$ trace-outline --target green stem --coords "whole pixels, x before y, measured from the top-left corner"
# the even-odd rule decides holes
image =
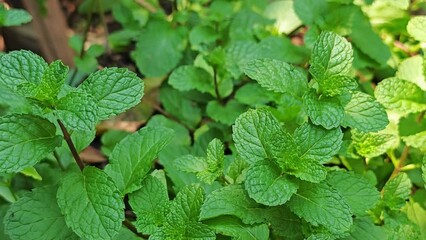
[[[58,119],[57,121],[59,125],[64,136],[64,138],[75,160],[81,171],[84,169],[84,164],[79,155],[72,141],[71,137],[69,133],[61,121]]]
[[[102,4],[100,0],[97,0],[99,8],[99,13],[101,22],[103,26],[105,33],[105,46],[107,54],[109,55],[111,54],[111,50],[110,49],[108,39],[109,33],[107,24],[105,20],[105,18],[104,9]]]
[[[389,179],[391,179],[395,177],[401,170],[404,166],[406,160],[408,156],[409,151],[409,147],[406,145],[404,148],[400,158]]]
[[[223,105],[223,102],[219,92],[219,90],[217,78],[217,71],[214,67],[213,71],[214,71],[213,75],[214,85],[216,97],[218,102]]]
[[[82,59],[85,53],[85,46],[84,48],[85,43],[87,40],[88,34],[90,30],[93,14],[94,2],[92,2],[92,4],[88,17],[87,25],[86,25],[84,30],[83,35],[82,45],[80,51],[78,55],[78,58]],[[75,86],[81,85],[82,81],[77,82],[75,85],[73,83],[78,71],[78,69],[79,68],[75,67],[74,71],[70,79],[70,84],[72,84]]]
[[[421,111],[416,120],[416,122],[420,124],[423,119],[424,119],[425,113],[426,111]]]
[[[60,157],[56,150],[53,152],[53,154],[58,164],[62,171],[65,171],[65,168],[62,163],[60,159]]]

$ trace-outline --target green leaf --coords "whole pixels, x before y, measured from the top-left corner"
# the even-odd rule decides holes
[[[201,68],[196,67],[192,65],[185,66],[181,66],[175,69],[170,76],[168,81],[171,86],[180,91],[187,91],[195,89],[201,92],[205,93],[209,93],[215,96],[213,77],[205,70]]]
[[[386,205],[390,208],[394,210],[399,210],[405,205],[406,201],[410,195],[411,191],[412,184],[406,173],[400,173],[395,177],[388,181],[385,185],[383,189],[383,200]]]
[[[345,107],[345,115],[341,126],[354,128],[366,132],[376,132],[384,129],[389,123],[388,117],[384,108],[384,107],[371,96],[367,94],[360,92],[354,92],[350,101]]]
[[[309,59],[310,52],[308,49],[302,46],[297,46],[293,45],[290,39],[282,36],[270,36],[261,40],[259,47],[260,47],[260,58],[267,58],[274,59],[293,64],[299,64],[307,62],[308,57]]]
[[[343,134],[340,128],[330,129],[332,130],[327,130],[321,127],[306,123],[301,126],[295,130],[294,135],[295,142],[299,149],[300,154],[300,158],[305,158],[310,159],[316,161],[320,163],[325,163],[329,161],[335,154],[337,154],[342,144],[342,140]]]
[[[196,173],[203,171],[207,169],[208,165],[205,158],[201,157],[197,157],[189,154],[188,155],[184,155],[174,160],[174,162],[175,168],[181,171]]]
[[[411,18],[407,26],[407,30],[409,34],[415,38],[417,40],[422,42],[426,42],[426,31],[425,33],[426,25],[426,16],[416,16]]]
[[[241,158],[251,164],[266,158],[273,158],[275,152],[279,149],[282,142],[277,139],[290,135],[282,130],[279,123],[271,113],[265,110],[258,109],[260,110],[250,110],[238,117],[233,128],[233,139],[235,143],[235,146]]]
[[[0,118],[0,172],[4,172],[9,173],[14,172],[18,172],[26,168],[34,165],[45,157],[57,147],[61,145],[63,137],[56,135],[56,127],[52,123],[45,119],[31,115],[8,115]]]
[[[301,158],[293,154],[284,152],[283,156],[278,159],[278,163],[285,173],[295,176],[303,180],[311,182],[318,183],[325,179],[327,174],[327,169],[316,160],[305,157]]]
[[[391,52],[388,46],[383,42],[381,37],[377,34],[370,23],[370,19],[365,16],[362,10],[358,7],[356,14],[353,15],[352,20],[355,24],[352,24],[352,34],[350,35],[352,42],[360,51],[371,59],[378,63],[381,67],[385,67],[389,58],[391,57]]]
[[[256,42],[252,41],[236,41],[230,43],[226,50],[225,59],[226,59],[225,63],[225,67],[228,72],[235,78],[239,78],[243,72],[245,67],[249,61],[253,60],[259,57],[259,50],[260,50],[259,46]]]
[[[12,190],[12,189],[9,183],[0,182],[0,196],[5,200],[8,202],[12,203],[17,201],[17,198]]]
[[[324,14],[327,13],[328,9],[328,5],[326,1],[310,0],[296,0],[298,1],[294,1],[294,9],[299,18],[303,21],[302,22],[308,25],[312,25],[319,19],[323,18]]]
[[[394,149],[398,147],[400,141],[397,130],[392,128],[397,128],[389,125],[386,129],[378,132],[370,132],[366,133],[353,129],[351,132],[354,146],[359,154],[365,157],[370,158],[378,156],[384,153],[389,149]]]
[[[380,198],[380,194],[378,190],[366,179],[359,175],[352,173],[354,172],[334,171],[330,171],[327,176],[327,183],[329,184],[341,194],[356,215],[365,215],[366,211],[374,207]]]
[[[37,84],[41,81],[43,74],[45,70],[48,66],[46,62],[39,56],[35,54],[30,51],[24,50],[19,51],[12,51],[5,55],[1,56],[0,67],[0,83],[6,87],[14,90],[21,84],[30,82],[31,83]]]
[[[380,103],[387,109],[397,113],[402,116],[406,116],[410,113],[423,111],[426,110],[426,92],[421,89],[420,87],[413,83],[408,81],[396,78],[389,78],[380,82],[377,86],[375,90],[375,96]]]
[[[152,167],[153,161],[161,150],[173,139],[173,131],[166,128],[156,128],[146,127],[126,137],[116,145],[110,156],[109,162],[104,171],[111,177],[122,194],[130,193],[140,188],[141,180],[148,172]]]
[[[305,74],[300,70],[295,68],[291,65],[281,61],[272,59],[257,59],[247,62],[247,63],[244,69],[245,74],[251,78],[255,80],[263,87],[271,91],[275,92],[284,93],[288,93],[297,96],[302,96],[307,88],[307,80]]]
[[[253,225],[247,225],[242,223],[240,219],[230,216],[223,216],[219,217],[205,221],[203,222],[211,228],[215,230],[216,233],[223,235],[232,237],[236,240],[252,240],[265,239],[269,239],[269,230],[267,224]]]
[[[248,170],[246,174],[246,178],[245,187],[250,197],[259,203],[269,206],[274,206],[281,205],[288,201],[293,194],[297,191],[298,185],[287,176],[282,174],[280,167],[275,164],[274,162],[266,160],[262,160],[264,161],[259,161],[252,165]]]
[[[111,178],[101,170],[94,167],[85,167],[82,173],[78,172],[71,173],[64,177],[58,190],[57,195],[58,204],[65,218],[67,224],[75,233],[81,237],[93,239],[111,239],[119,232],[124,218],[124,205],[120,193]]]
[[[229,185],[218,189],[207,195],[206,199],[201,209],[200,220],[204,220],[226,215],[232,215],[237,217],[243,221],[243,223],[248,224],[262,223],[262,216],[263,209],[262,205],[257,203],[249,197],[244,189],[241,185]]]
[[[334,96],[349,92],[357,88],[358,84],[357,84],[356,80],[351,77],[343,75],[333,75],[323,78],[317,80],[319,87],[319,91],[327,96]]]
[[[241,103],[244,104],[254,107],[261,105],[265,105],[269,102],[273,101],[274,97],[280,93],[275,94],[268,91],[264,88],[262,88],[259,84],[255,83],[248,83],[243,86],[236,91],[235,96],[235,100],[236,100]]]
[[[407,205],[407,206],[406,210],[408,219],[410,220],[418,226],[420,230],[421,234],[421,238],[426,238],[426,210],[418,203],[411,200],[410,200]]]
[[[99,120],[103,120],[119,114],[129,109],[139,103],[143,95],[144,85],[140,78],[138,78],[136,74],[124,68],[104,68],[104,69],[91,74],[80,86],[81,89],[92,95],[95,99],[98,106],[98,114]]]
[[[177,195],[173,201],[165,222],[164,226],[152,235],[153,239],[197,239],[214,240],[216,236],[214,232],[206,225],[199,222],[200,210],[204,200],[204,190],[198,185],[186,185]]]
[[[305,93],[303,97],[303,103],[306,108],[307,113],[309,116],[313,124],[322,126],[327,129],[335,128],[339,126],[343,120],[344,114],[344,109],[339,99],[335,97],[319,96],[313,91],[310,91]]]
[[[137,217],[136,224],[138,231],[147,234],[153,234],[158,228],[162,226],[165,220],[165,217],[169,211],[169,200],[167,190],[163,183],[158,179],[149,175],[142,181],[141,188],[137,191],[129,194],[129,203]]]
[[[362,217],[364,218],[356,218],[354,219],[354,223],[352,227],[350,232],[350,236],[349,236],[343,239],[347,240],[370,240],[385,239],[389,239],[388,233],[386,231],[383,227],[377,226],[367,217]]]
[[[194,130],[198,124],[201,120],[201,111],[199,107],[198,107],[196,103],[187,98],[186,94],[169,87],[164,87],[160,89],[160,100],[164,107],[167,112],[171,114],[177,118],[189,129]]]
[[[398,67],[398,71],[396,72],[396,76],[397,78],[409,81],[419,86],[422,90],[426,91],[426,74],[424,71],[425,62],[422,56],[418,55],[411,57],[403,60]]]
[[[426,155],[423,159],[423,163],[421,168],[422,170],[422,176],[425,188],[426,188]]]
[[[422,131],[424,132],[420,132],[413,135],[407,136],[402,137],[402,140],[407,144],[405,145],[410,146],[418,149],[423,152],[426,152],[426,131]]]
[[[214,100],[215,101],[210,101],[207,105],[206,110],[207,114],[214,120],[221,123],[228,125],[232,125],[235,122],[236,118],[246,110],[246,107],[240,103],[234,100],[230,100],[224,105]]]
[[[102,134],[101,138],[101,142],[102,144],[101,149],[102,153],[106,156],[110,156],[111,153],[116,145],[123,139],[127,136],[130,135],[130,132],[120,130],[116,130],[112,129]]]
[[[286,205],[280,205],[282,206],[272,207],[267,209],[263,213],[269,224],[272,229],[273,233],[286,239],[303,239],[303,232],[302,228],[303,228],[302,220],[297,216],[290,211]]]
[[[165,127],[171,129],[173,129],[175,133],[175,137],[171,143],[172,144],[180,146],[189,146],[191,142],[191,137],[190,137],[188,129],[186,129],[183,125],[176,122],[168,118],[163,115],[158,114],[151,117],[148,122],[146,126],[151,127]]]
[[[55,105],[56,110],[55,111],[58,117],[63,123],[68,130],[76,130],[89,131],[93,129],[98,121],[98,115],[99,109],[94,98],[82,90],[77,89],[69,93],[64,97],[60,98]]]
[[[78,239],[74,232],[67,227],[65,220],[56,201],[56,195],[57,187],[53,186],[46,186],[33,189],[32,192],[27,193],[11,206],[5,216],[4,222],[5,224],[5,230],[12,239]]]
[[[312,51],[312,56],[310,62],[311,65],[309,70],[312,75],[317,79],[324,79],[329,77],[333,75],[343,75],[347,74],[350,70],[352,66],[353,58],[353,53],[351,45],[346,39],[334,33],[330,32],[322,32],[316,42]]]
[[[32,16],[26,11],[22,9],[7,9],[3,6],[0,6],[0,27],[4,27],[19,26],[26,23],[30,22],[32,20]]]
[[[214,180],[223,175],[225,161],[225,157],[224,153],[225,149],[223,144],[219,139],[215,138],[208,144],[207,151],[207,155],[206,159],[207,165],[207,169],[204,171],[200,172],[199,176],[197,177],[201,177],[202,181],[206,182],[208,184],[212,184]]]
[[[314,226],[318,226],[321,225],[334,234],[340,234],[349,231],[353,222],[352,221],[352,213],[350,208],[343,197],[335,190],[325,183],[323,182],[318,184],[306,183],[301,183],[298,192],[293,195],[287,205],[290,209],[293,212],[310,223]]]
[[[180,34],[181,29],[174,29],[169,22],[162,20],[150,20],[145,29],[139,34],[138,38],[139,40],[136,45],[136,49],[130,54],[135,61],[138,68],[141,73],[148,77],[159,77],[165,75],[177,65],[183,56],[182,51],[185,47],[184,38]]]
[[[64,84],[69,68],[63,64],[60,60],[52,62],[44,72],[40,83],[37,87],[36,95],[35,98],[39,100],[52,100],[56,99],[59,92]]]

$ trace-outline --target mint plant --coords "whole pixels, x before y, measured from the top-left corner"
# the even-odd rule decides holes
[[[2,110],[0,120],[0,210],[3,223],[0,227],[0,238],[13,239],[272,239],[423,239],[426,235],[426,162],[424,145],[425,119],[425,59],[418,51],[424,46],[423,16],[416,16],[409,21],[410,13],[418,11],[422,4],[381,0],[372,1],[178,1],[169,10],[154,1],[139,2],[127,1],[83,1],[80,12],[110,13],[123,28],[108,36],[111,50],[131,55],[143,81],[128,69],[108,68],[91,73],[81,84],[68,85],[65,80],[69,69],[59,61],[48,64],[30,51],[17,51],[0,56],[0,105]],[[97,124],[130,110],[148,114],[142,127],[133,133],[114,129],[96,129]],[[94,164],[85,163],[78,154],[89,145],[99,148],[107,160]],[[95,46],[92,50],[91,63],[99,53]],[[384,24],[381,18],[390,19],[392,24]],[[398,18],[402,23],[394,25]]]

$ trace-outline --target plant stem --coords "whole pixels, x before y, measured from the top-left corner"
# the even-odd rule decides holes
[[[126,218],[123,222],[123,225],[131,231],[136,235],[141,238],[146,239],[150,238],[149,237],[149,236],[139,233],[134,225],[127,219]]]
[[[66,170],[65,169],[65,168],[60,160],[60,157],[56,150],[52,152],[54,153],[53,154],[55,158],[58,163],[58,164],[62,171]]]
[[[103,6],[100,0],[98,0],[99,12],[100,19],[104,29],[105,33],[105,46],[107,54],[109,55],[111,54],[111,50],[109,46],[108,35],[109,37],[109,32],[107,24],[105,19],[105,15]]]
[[[153,13],[157,12],[156,8],[148,2],[144,0],[136,0],[134,1],[143,7],[150,12]]]
[[[420,124],[423,119],[425,115],[425,113],[426,111],[424,111],[420,112],[420,113],[416,119],[416,122]]]
[[[398,161],[398,163],[395,167],[390,177],[388,178],[390,179],[394,178],[401,170],[404,166],[404,164],[408,156],[409,151],[409,147],[406,145],[404,148],[400,158]]]
[[[84,164],[79,155],[72,141],[71,137],[69,133],[61,121],[58,119],[57,121],[59,125],[64,136],[65,141],[66,141],[69,148],[75,160],[81,171],[84,169]]]
[[[88,34],[90,30],[92,20],[94,3],[93,1],[91,8],[89,12],[87,24],[84,30],[83,35],[82,45],[79,53],[77,57],[81,59],[84,56],[85,52],[85,43],[87,40]],[[74,85],[73,83],[78,71],[78,69],[79,68],[75,67],[74,71],[70,79],[70,84],[72,84]],[[75,84],[76,87],[82,83],[82,81],[80,81]]]
[[[217,70],[215,69],[213,69],[214,71],[213,75],[214,85],[216,97],[218,102],[222,105],[223,105],[222,99],[220,95],[219,90],[217,78]]]

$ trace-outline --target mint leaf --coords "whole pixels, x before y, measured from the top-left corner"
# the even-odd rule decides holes
[[[98,115],[99,109],[94,98],[90,95],[80,89],[76,89],[76,90],[69,93],[64,97],[60,98],[55,105],[55,112],[58,117],[69,130],[77,130],[88,131],[93,130],[98,120]]]
[[[110,156],[110,163],[106,166],[105,171],[113,180],[122,194],[130,193],[140,188],[141,179],[145,176],[152,167],[153,161],[161,150],[173,139],[173,131],[166,128],[154,128],[146,127],[126,137],[116,145]]]
[[[172,144],[180,146],[189,146],[191,142],[191,140],[188,129],[186,128],[182,125],[168,118],[163,115],[153,115],[149,120],[146,126],[151,127],[165,127],[174,130],[175,134],[175,136],[171,143]]]
[[[194,130],[198,124],[201,120],[201,111],[198,107],[196,103],[187,98],[186,94],[169,87],[164,87],[160,89],[160,99],[166,111],[174,116],[180,120],[188,128]]]
[[[214,191],[207,196],[201,209],[200,220],[204,220],[226,215],[231,215],[235,216],[239,218],[246,224],[253,224],[262,222],[261,216],[262,216],[263,209],[262,205],[257,203],[249,197],[244,189],[241,185],[229,185]]]
[[[293,64],[299,64],[307,62],[308,57],[309,59],[310,51],[303,46],[297,46],[293,45],[290,39],[282,36],[269,36],[261,40],[259,44],[260,50],[260,58],[269,58],[278,60]]]
[[[349,231],[352,224],[352,214],[350,208],[343,197],[339,193],[324,182],[317,184],[302,182],[299,186],[299,190],[293,196],[287,204],[290,210],[313,225],[313,226],[317,226],[321,225],[334,234],[340,234]]]
[[[274,162],[266,160],[262,160],[264,161],[259,161],[252,165],[248,170],[246,174],[246,178],[245,187],[250,197],[259,203],[269,206],[274,206],[281,205],[288,201],[293,194],[297,191],[298,185],[287,176],[282,174],[280,168]]]
[[[398,71],[397,71],[395,76],[400,79],[407,80],[419,86],[422,90],[426,91],[426,75],[424,66],[426,66],[423,57],[419,55],[417,55],[403,60],[398,67]]]
[[[312,52],[312,56],[310,62],[311,66],[309,70],[312,75],[317,79],[323,79],[328,77],[332,75],[336,75],[338,74],[343,75],[347,74],[350,70],[352,66],[353,58],[353,53],[351,45],[346,39],[334,33],[330,32],[322,32],[316,42],[313,48]]]
[[[426,110],[426,92],[421,89],[420,87],[413,83],[408,81],[396,78],[389,78],[380,82],[377,86],[375,90],[375,96],[380,103],[388,109],[402,116],[406,116],[410,113]]]
[[[59,92],[64,84],[69,68],[63,64],[60,60],[52,62],[44,72],[40,83],[37,87],[36,95],[35,98],[41,100],[52,100],[56,99]]]
[[[111,178],[104,172],[94,167],[85,167],[82,173],[78,172],[68,174],[62,181],[57,193],[58,204],[65,217],[66,224],[80,237],[96,239],[110,239],[118,233],[124,219],[124,205],[119,192]]]
[[[278,163],[285,173],[295,176],[303,180],[311,182],[318,183],[325,179],[327,174],[326,168],[317,161],[309,158],[299,158],[298,156],[286,153],[282,158],[278,159]]]
[[[418,226],[421,233],[421,238],[425,238],[426,236],[426,210],[418,203],[411,200],[410,200],[407,205],[406,211],[408,219],[410,220]]]
[[[6,87],[15,90],[18,85],[25,83],[32,83],[37,84],[41,81],[43,74],[45,70],[48,66],[46,62],[39,56],[29,51],[23,50],[18,51],[13,51],[5,55],[1,56],[0,67],[1,71],[0,72],[0,84],[2,84]]]
[[[155,239],[200,239],[213,240],[216,238],[215,234],[208,226],[198,222],[201,207],[204,200],[204,190],[198,185],[187,185],[179,192],[173,201],[165,222],[164,226],[151,236]]]
[[[426,188],[426,155],[423,159],[423,163],[421,168],[422,170],[422,176],[425,188]]]
[[[213,81],[213,77],[205,70],[201,68],[196,67],[192,65],[185,66],[181,66],[175,69],[170,76],[168,81],[171,86],[180,91],[187,91],[195,89],[201,92],[205,93],[209,93],[215,96],[214,86]]]
[[[407,30],[409,34],[415,38],[417,40],[422,42],[426,42],[426,35],[425,31],[426,27],[426,16],[416,16],[412,18],[411,18],[407,26]]]
[[[169,200],[167,190],[163,183],[158,179],[149,175],[147,175],[141,184],[141,189],[130,194],[129,195],[129,203],[135,213],[137,217],[136,224],[138,231],[147,234],[153,234],[158,228],[162,226],[165,220],[165,217],[169,211]]]
[[[371,96],[367,94],[360,92],[354,92],[350,101],[345,107],[345,115],[341,126],[347,127],[347,126],[366,132],[376,132],[384,129],[388,125],[389,121],[384,107]]]
[[[184,155],[174,160],[174,164],[176,169],[187,172],[197,173],[203,171],[207,169],[208,165],[205,158],[201,157],[197,157],[190,154],[186,155]]]
[[[241,115],[237,118],[233,127],[233,139],[235,143],[235,146],[240,156],[246,161],[251,164],[266,158],[273,158],[274,152],[277,148],[276,144],[281,144],[281,142],[276,140],[285,134],[281,128],[279,123],[271,113],[265,110],[258,109],[260,110],[249,110]]]
[[[51,153],[54,149],[62,144],[62,137],[57,135],[56,134],[56,127],[52,123],[45,119],[31,115],[8,115],[0,118],[0,171],[8,173],[17,172],[26,168],[34,165],[44,158],[47,154]]]
[[[327,129],[331,129],[340,126],[344,116],[344,109],[339,99],[334,97],[329,97],[321,95],[319,97],[314,91],[310,91],[305,93],[303,97],[303,104],[306,108],[307,113],[309,116],[313,124],[322,126]]]
[[[242,223],[240,219],[230,216],[223,216],[219,217],[205,221],[203,222],[211,228],[215,230],[216,233],[223,235],[232,237],[237,240],[252,240],[265,239],[269,239],[269,230],[267,224],[251,225],[247,225]]]
[[[383,189],[383,202],[390,208],[394,210],[399,210],[405,205],[406,201],[410,195],[411,191],[412,184],[406,173],[401,173],[387,182]]]
[[[273,233],[284,238],[293,239],[303,239],[303,233],[302,229],[303,227],[302,220],[290,211],[286,205],[280,205],[280,206],[268,208],[263,214],[272,228]]]
[[[207,169],[201,172],[196,176],[200,177],[202,181],[206,182],[208,184],[212,184],[214,180],[221,176],[223,174],[224,168],[225,157],[224,153],[225,149],[223,144],[219,139],[215,138],[208,144],[207,151],[207,155],[206,159],[207,165]]]
[[[319,87],[319,91],[327,96],[333,96],[340,95],[344,93],[349,92],[356,89],[358,85],[356,81],[356,80],[351,77],[343,75],[332,75],[327,77],[315,80],[318,82]]]
[[[247,63],[244,69],[245,74],[251,78],[255,80],[263,87],[271,91],[275,92],[284,93],[288,93],[297,96],[302,96],[307,88],[307,79],[304,73],[300,70],[295,68],[291,65],[281,61],[272,59],[257,59],[247,62]]]
[[[354,223],[352,227],[350,232],[350,236],[344,239],[362,240],[366,240],[366,239],[370,240],[381,239],[389,239],[389,235],[388,233],[383,227],[377,226],[367,217],[362,217],[364,218],[356,218],[354,219]]]
[[[132,58],[134,59],[139,70],[143,74],[148,77],[159,77],[165,75],[177,65],[183,56],[182,51],[185,47],[185,40],[181,35],[181,29],[174,29],[169,22],[162,20],[150,20],[146,27],[138,36],[139,40],[136,45],[136,49],[131,54]]]
[[[413,135],[407,136],[402,137],[402,140],[407,144],[405,145],[410,146],[418,149],[423,152],[426,152],[426,131],[422,131],[424,132],[420,132]]]
[[[365,215],[367,210],[373,208],[380,198],[380,194],[378,190],[366,179],[359,175],[352,173],[354,172],[334,171],[330,171],[327,176],[327,183],[329,184],[341,194],[351,208],[354,213],[358,215]]]
[[[233,41],[226,49],[226,53],[225,57],[226,57],[225,67],[231,74],[235,78],[239,78],[248,62],[255,59],[259,57],[259,47],[257,43],[253,41]]]
[[[230,100],[224,105],[221,104],[217,101],[211,101],[207,104],[206,111],[208,115],[209,116],[214,120],[221,123],[228,125],[232,125],[234,123],[236,118],[241,114],[245,112],[246,108],[247,107],[234,100]]]
[[[351,132],[354,146],[359,154],[365,157],[371,158],[380,155],[384,153],[389,149],[398,148],[400,140],[398,134],[397,129],[392,129],[392,125],[386,129],[379,132],[370,132],[366,133],[353,129]]]
[[[295,130],[294,134],[295,144],[298,146],[300,154],[300,158],[305,158],[310,159],[316,161],[320,163],[325,163],[331,159],[335,154],[337,154],[341,146],[343,134],[340,128],[333,129],[327,130],[321,127],[306,123],[301,126]]]
[[[0,27],[20,26],[21,25],[29,22],[32,20],[32,16],[26,11],[22,9],[6,9],[3,5],[1,6],[0,7]]]
[[[143,95],[144,86],[142,81],[138,78],[136,74],[124,68],[103,68],[105,69],[92,73],[80,86],[80,88],[92,95],[95,99],[98,106],[98,114],[99,120],[104,120],[123,112],[129,109],[139,103]]]
[[[57,187],[53,186],[45,186],[43,187],[33,189],[32,192],[27,193],[10,207],[4,218],[5,230],[10,237],[14,239],[79,239],[66,225],[64,218],[56,201],[56,195]]]

